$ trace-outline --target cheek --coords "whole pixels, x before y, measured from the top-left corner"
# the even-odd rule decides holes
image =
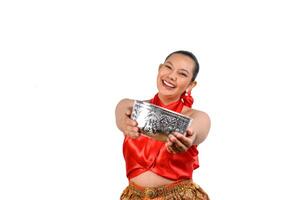
[[[163,75],[164,77],[164,74],[163,73],[159,71],[157,75],[157,81],[159,81],[160,80]]]
[[[166,76],[167,72],[168,71],[162,70],[158,72],[158,77]]]
[[[178,84],[178,86],[182,89],[186,89],[189,85],[190,82],[189,81],[187,78],[179,78],[178,81],[179,79]]]

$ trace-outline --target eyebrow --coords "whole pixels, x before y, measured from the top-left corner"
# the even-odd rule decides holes
[[[182,68],[183,69],[179,69],[180,71],[184,71],[189,74],[191,73],[187,70]],[[173,66],[173,65],[170,61],[166,61],[166,64],[169,64]]]
[[[184,71],[189,74],[191,73],[187,70],[185,69],[180,69],[180,71]]]
[[[173,66],[173,65],[170,61],[166,61],[166,63],[168,63]]]

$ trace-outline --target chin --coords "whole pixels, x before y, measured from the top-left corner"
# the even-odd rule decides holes
[[[158,93],[163,96],[171,98],[169,97],[172,97],[177,96],[177,92],[175,91],[171,91],[164,88],[158,88]]]
[[[158,93],[163,96],[168,97],[168,98],[178,96],[178,91],[175,87],[175,89],[167,89],[161,82],[161,81],[158,83],[157,84]]]

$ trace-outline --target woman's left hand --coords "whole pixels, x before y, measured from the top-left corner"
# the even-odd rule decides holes
[[[186,136],[183,135],[183,134],[176,132],[172,133],[174,134],[169,134],[166,144],[167,150],[172,153],[176,153],[185,152],[194,144],[194,141],[196,136],[192,130],[191,128],[188,128],[186,132]]]

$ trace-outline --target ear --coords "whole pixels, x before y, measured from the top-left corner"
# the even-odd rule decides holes
[[[193,88],[197,85],[197,82],[196,81],[192,81],[189,85],[186,90],[186,92],[191,92]]]

